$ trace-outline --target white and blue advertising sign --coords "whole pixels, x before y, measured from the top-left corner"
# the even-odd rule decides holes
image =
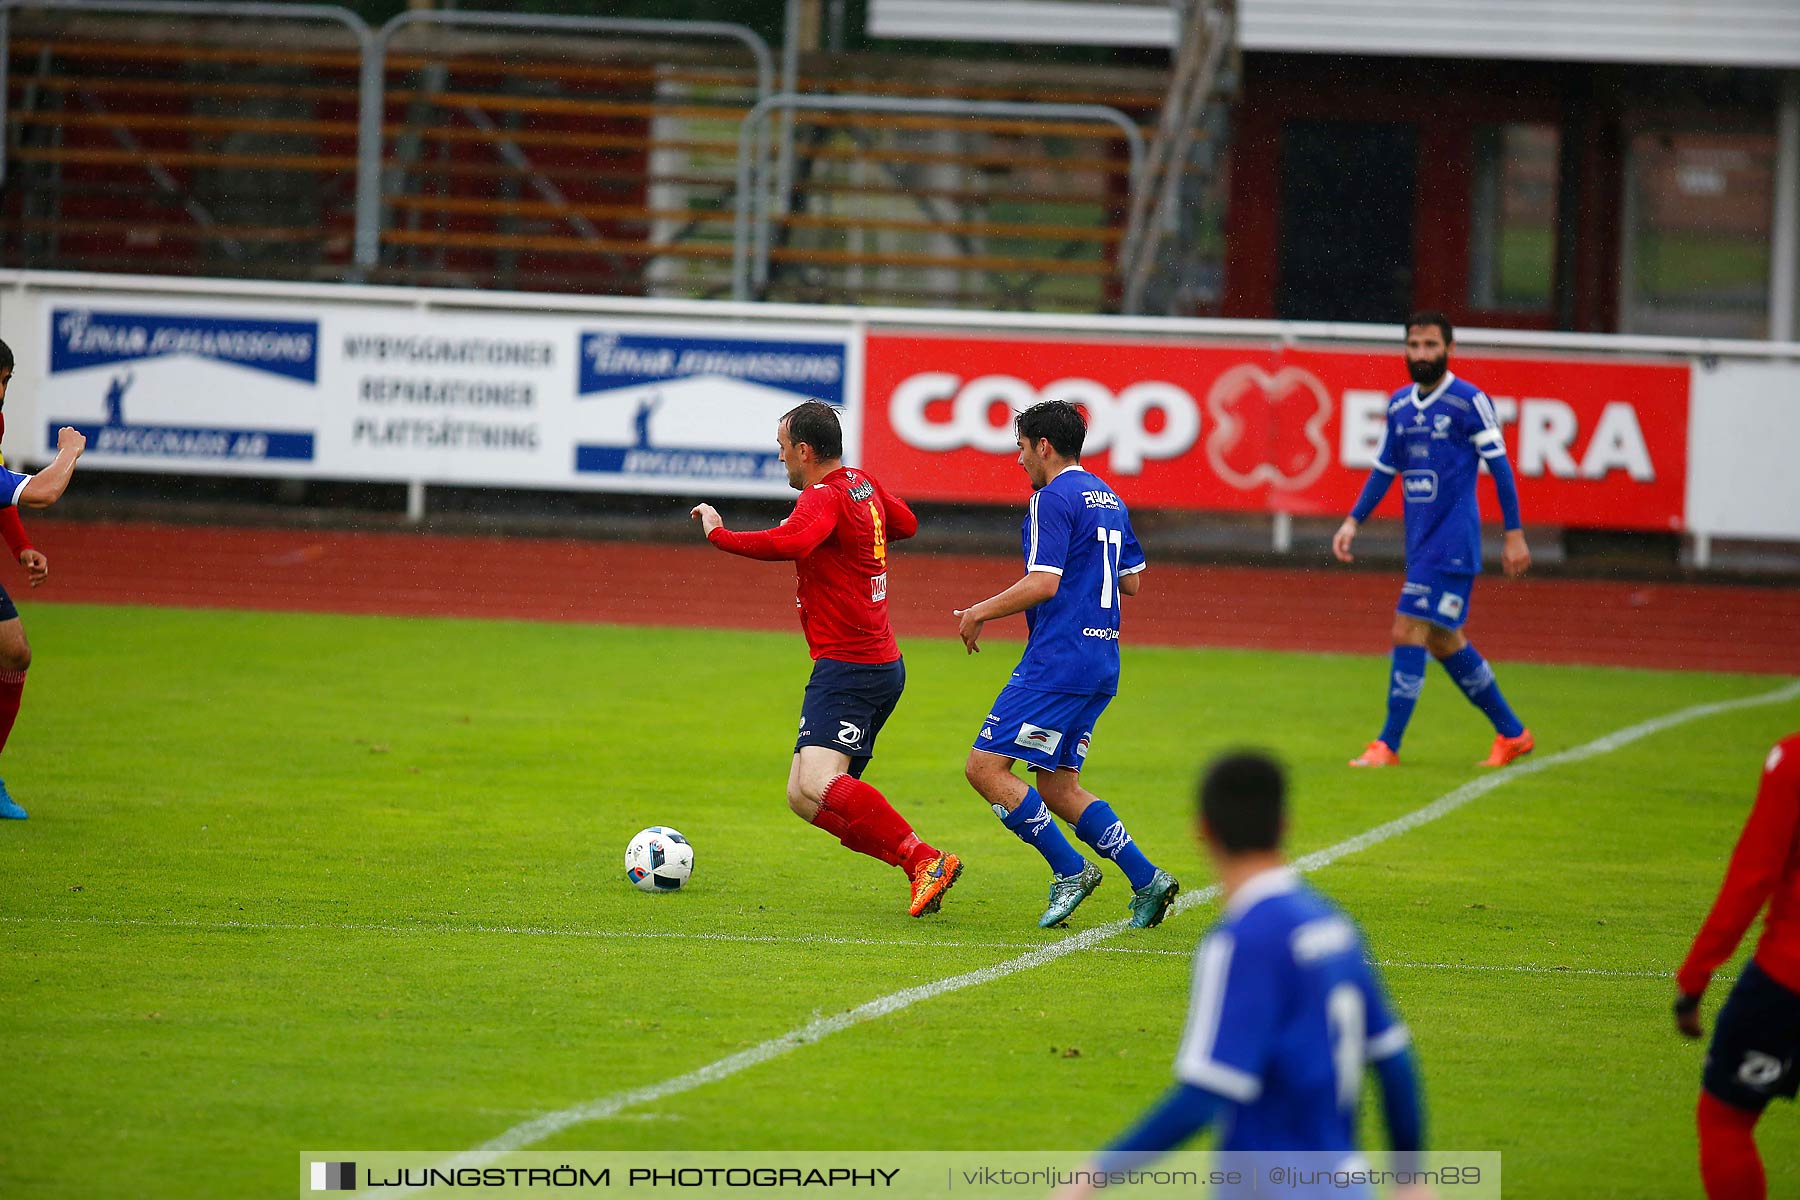
[[[319,419],[319,324],[314,320],[220,312],[216,303],[187,307],[140,306],[125,302],[53,301],[46,304],[47,376],[41,383],[42,449],[54,453],[59,427],[72,424],[88,438],[87,454],[122,465],[230,464],[248,468],[312,463]]]
[[[787,327],[737,335],[697,329],[582,328],[578,351],[573,457],[574,471],[612,490],[780,495],[789,489],[774,443],[779,417],[803,401],[818,399],[837,408],[845,425],[847,455],[854,460],[859,443],[858,406],[852,405],[850,343],[842,329]]]

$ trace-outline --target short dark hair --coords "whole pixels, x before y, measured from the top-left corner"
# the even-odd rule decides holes
[[[789,442],[796,444],[804,443],[812,447],[817,457],[822,461],[839,460],[843,454],[843,436],[838,414],[832,406],[821,401],[807,401],[788,411],[781,419],[787,426]]]
[[[1286,782],[1284,769],[1272,755],[1258,750],[1239,750],[1217,757],[1206,770],[1199,785],[1198,807],[1201,818],[1220,847],[1231,855],[1279,848],[1285,811]]]
[[[15,358],[12,350],[4,341],[0,339],[0,370],[9,369],[15,367]]]
[[[1015,430],[1019,436],[1034,444],[1041,439],[1047,439],[1057,454],[1068,459],[1079,461],[1087,429],[1087,422],[1075,404],[1062,400],[1045,400],[1033,405],[1019,413],[1015,421]]]
[[[1436,326],[1441,330],[1445,343],[1449,344],[1454,342],[1454,333],[1452,324],[1444,313],[1434,310],[1421,310],[1410,315],[1407,319],[1403,334],[1410,334],[1411,328]]]

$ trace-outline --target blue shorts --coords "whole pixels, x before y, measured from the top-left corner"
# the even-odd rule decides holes
[[[3,587],[0,587],[0,621],[12,620],[19,617],[19,613],[13,600]]]
[[[816,661],[804,695],[796,753],[805,746],[822,746],[852,757],[850,774],[858,779],[872,756],[877,735],[899,702],[906,681],[903,658],[884,664],[857,664],[822,658]]]
[[[1794,1099],[1800,1090],[1800,995],[1775,982],[1753,959],[1746,964],[1717,1017],[1703,1072],[1703,1088],[1723,1102],[1745,1111],[1761,1112],[1773,1098]]]
[[[1467,619],[1469,600],[1475,576],[1471,574],[1423,570],[1409,570],[1395,611],[1400,614],[1422,620],[1449,630],[1460,629]]]
[[[1112,694],[1044,692],[1010,685],[1000,693],[973,744],[975,749],[1026,762],[1033,770],[1082,770],[1096,723],[1113,698]]]

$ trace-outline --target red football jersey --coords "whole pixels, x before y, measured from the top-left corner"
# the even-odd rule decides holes
[[[919,523],[905,503],[885,491],[872,477],[856,469],[840,468],[801,492],[791,515],[775,529],[747,532],[716,529],[709,536],[714,545],[733,553],[761,560],[795,560],[798,579],[796,603],[812,657],[862,664],[889,663],[901,657],[887,617],[888,543],[914,536]]]
[[[1682,994],[1700,995],[1719,966],[1733,954],[1747,929],[1766,902],[1769,908],[1754,959],[1770,977],[1792,991],[1800,992],[1800,732],[1777,742],[1765,762],[1757,797],[1731,859],[1720,893],[1676,978]]]

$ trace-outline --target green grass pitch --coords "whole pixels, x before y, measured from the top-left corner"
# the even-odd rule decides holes
[[[1047,881],[1040,861],[1001,829],[960,777],[965,750],[1018,648],[1001,640],[973,659],[950,641],[908,643],[909,690],[868,774],[930,839],[965,856],[968,872],[937,918],[908,919],[901,873],[850,854],[788,814],[782,791],[807,663],[798,635],[40,605],[27,614],[38,659],[3,773],[33,819],[0,827],[0,1196],[96,1195],[212,1197],[288,1194],[301,1148],[464,1149],[539,1114],[674,1077],[829,1014],[1066,937],[1034,927]],[[1713,895],[1768,744],[1800,723],[1800,703],[1710,717],[1600,757],[1518,778],[1446,818],[1327,867],[1313,879],[1360,918],[1420,1048],[1434,1145],[1503,1152],[1509,1197],[1697,1195],[1691,1118],[1702,1050],[1672,1033],[1670,973]],[[538,1149],[1080,1149],[1111,1135],[1165,1087],[1185,1009],[1190,953],[1212,905],[1053,963],[915,1005],[713,1083],[561,1133]],[[1430,677],[1399,771],[1355,773],[1342,766],[1378,724],[1383,666],[1374,658],[1127,648],[1123,692],[1099,727],[1088,775],[1151,855],[1195,889],[1209,881],[1189,834],[1189,792],[1200,760],[1232,744],[1270,745],[1292,765],[1295,850],[1319,849],[1417,808],[1473,777],[1489,731],[1441,672]],[[1546,756],[1653,716],[1776,688],[1779,679],[1496,664]],[[646,896],[623,882],[620,857],[629,835],[652,822],[679,827],[697,847],[694,883],[680,895]],[[1800,1119],[1778,1104],[1762,1125],[1772,1195],[1800,1195]],[[1121,917],[1129,891],[1111,870],[1074,929]]]

